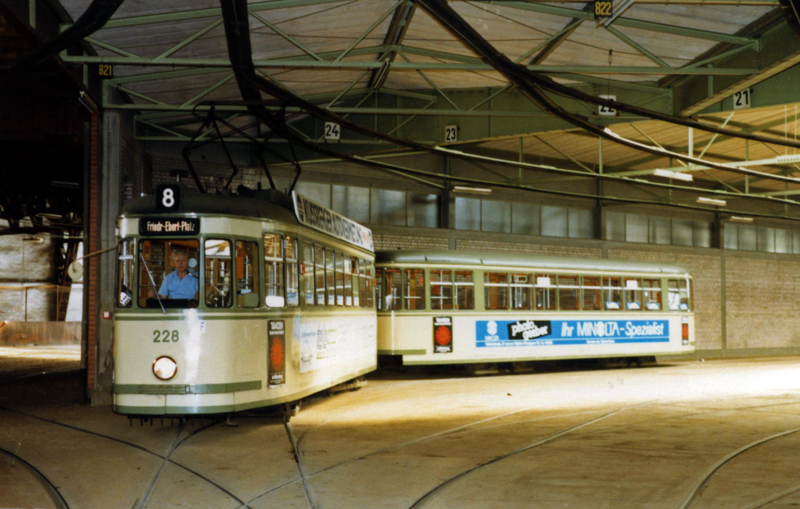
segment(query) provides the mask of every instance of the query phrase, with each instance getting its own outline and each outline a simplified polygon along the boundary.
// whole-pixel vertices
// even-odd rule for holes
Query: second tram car
[[[683,267],[620,261],[459,252],[388,251],[376,253],[378,316],[378,354],[398,357],[404,365],[489,363],[560,359],[591,358],[643,359],[663,355],[687,354],[695,351],[694,316],[692,311],[691,276]]]
[[[133,416],[225,414],[253,408],[285,404],[376,370],[376,315],[373,297],[373,260],[371,231],[300,196],[293,195],[294,201],[283,193],[240,189],[240,195],[205,195],[176,185],[159,187],[156,195],[136,199],[125,206],[118,222],[120,233],[117,305],[114,328],[114,411]]]

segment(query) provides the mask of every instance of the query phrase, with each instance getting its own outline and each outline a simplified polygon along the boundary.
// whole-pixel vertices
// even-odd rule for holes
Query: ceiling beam
[[[793,67],[800,62],[800,44],[787,23],[780,19],[762,35],[761,51],[747,51],[718,59],[713,65],[728,68],[743,67],[759,67],[758,71],[748,76],[732,77],[735,75],[719,76],[710,81],[706,78],[688,77],[679,81],[674,85],[674,110],[682,115],[687,116],[700,112],[720,103],[729,98],[736,92],[755,86]],[[786,93],[794,96],[795,102],[800,99],[795,87],[790,87],[779,95],[760,93],[751,102],[754,107],[776,104],[787,101]],[[722,104],[720,109],[732,109],[732,105]]]
[[[755,39],[727,34],[683,27],[622,17],[615,21],[615,26],[622,26],[641,29],[656,32],[695,38],[742,45],[752,43]],[[574,18],[580,18],[586,15],[584,11],[546,4],[520,1],[474,0],[478,3],[483,3],[559,16]]]
[[[759,72],[759,67],[747,68],[734,67],[728,68],[703,68],[686,70],[672,67],[642,66],[527,65],[528,70],[545,74],[559,74],[568,73],[605,75],[614,74],[663,75],[675,74],[684,75],[748,76]],[[123,66],[200,67],[231,68],[230,60],[222,58],[199,59],[189,58],[166,58],[159,60],[139,57],[113,56],[75,56],[62,54],[62,60],[73,63],[110,64]],[[300,70],[305,69],[350,70],[380,69],[383,63],[379,61],[372,62],[354,61],[319,61],[311,59],[266,59],[254,61],[255,68],[264,69],[281,69]],[[480,63],[413,62],[397,62],[392,64],[392,70],[419,71],[496,71],[491,65]]]

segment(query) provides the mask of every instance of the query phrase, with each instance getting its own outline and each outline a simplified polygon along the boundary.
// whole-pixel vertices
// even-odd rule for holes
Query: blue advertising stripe
[[[523,319],[514,321],[502,320],[476,321],[476,347],[485,347],[559,346],[568,345],[598,345],[669,342],[669,320],[537,320]]]

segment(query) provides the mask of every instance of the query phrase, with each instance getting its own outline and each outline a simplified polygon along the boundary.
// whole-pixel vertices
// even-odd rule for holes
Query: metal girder
[[[207,9],[190,9],[178,12],[119,18],[111,20],[103,27],[107,29],[112,28],[120,28],[150,24],[168,22],[182,21],[189,20],[212,17],[221,17],[222,13],[221,8],[209,8]],[[336,3],[341,2],[341,0],[275,0],[271,1],[258,2],[247,5],[249,13],[278,9]]]
[[[683,69],[671,67],[642,66],[528,65],[527,69],[545,74],[558,74],[567,73],[607,75],[612,74],[663,75],[687,75],[748,76],[759,72],[759,67],[745,68],[707,68]],[[63,60],[72,63],[98,63],[130,66],[159,67],[204,67],[231,68],[230,61],[225,59],[168,58],[160,60],[129,56],[78,56],[62,55]],[[253,61],[256,67],[262,69],[288,69],[369,70],[376,70],[382,67],[382,62],[345,61],[319,61],[311,59],[265,59]],[[489,64],[478,63],[414,62],[396,62],[392,64],[392,70],[419,71],[431,70],[440,71],[496,71]]]
[[[727,34],[658,23],[627,18],[619,18],[613,23],[617,26],[622,26],[669,34],[741,45],[753,43],[755,39]],[[580,18],[586,15],[584,11],[546,4],[518,1],[479,0],[475,0],[476,3],[484,3],[553,15],[575,18]]]
[[[763,33],[760,52],[749,51],[741,52],[734,49],[714,57],[714,65],[729,67],[751,67],[754,62],[761,68],[758,72],[736,79],[731,75],[714,79],[713,83],[693,77],[686,78],[674,85],[675,110],[686,116],[700,112],[731,97],[735,92],[757,85],[793,67],[800,62],[800,44],[786,23],[778,21],[776,26]],[[753,107],[765,106],[790,100],[786,94],[795,96],[793,100],[799,100],[793,86],[787,90],[781,90],[779,94],[761,93],[754,95]],[[770,90],[770,85],[765,83],[763,87],[765,92]],[[701,63],[693,63],[692,69],[698,68]],[[776,86],[786,89],[786,83],[781,83]]]
[[[416,5],[413,0],[406,0],[394,13],[388,30],[384,38],[384,46],[390,46],[394,48],[402,44],[404,38],[414,14],[416,10]],[[375,90],[381,89],[388,75],[392,65],[395,60],[398,53],[395,48],[378,57],[382,64],[381,68],[373,71],[368,83],[368,87]]]

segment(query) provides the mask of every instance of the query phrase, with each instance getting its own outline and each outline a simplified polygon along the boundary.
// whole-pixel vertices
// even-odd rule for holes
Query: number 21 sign
[[[751,108],[752,90],[753,89],[750,88],[740,91],[734,93],[732,97],[733,101],[733,110],[743,109]]]

